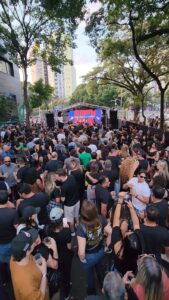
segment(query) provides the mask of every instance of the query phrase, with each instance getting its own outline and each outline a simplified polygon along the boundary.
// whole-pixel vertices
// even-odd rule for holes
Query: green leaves
[[[4,1],[0,1],[0,38],[3,42],[4,46],[7,50],[10,58],[18,67],[24,69],[24,102],[26,109],[26,122],[29,123],[29,103],[27,95],[27,68],[33,64],[35,64],[37,59],[40,58],[44,59],[46,63],[50,65],[54,71],[59,71],[60,66],[69,62],[65,54],[67,47],[74,47],[73,40],[74,36],[74,32],[78,24],[79,20],[83,18],[84,13],[83,8],[85,4],[86,0],[49,0],[51,1],[43,0],[6,0]],[[35,97],[33,101],[33,106],[36,105]]]
[[[90,103],[98,105],[105,106],[114,107],[115,103],[115,99],[116,100],[118,96],[117,89],[112,84],[111,86],[107,85],[108,86],[103,85],[99,85],[96,80],[92,80],[85,84],[80,84],[76,89],[74,92],[70,101],[70,104],[78,103],[79,102]]]
[[[143,88],[150,80],[155,81],[160,92],[160,96],[161,108],[160,112],[161,122],[161,128],[163,127],[164,115],[164,95],[169,85],[168,77],[169,75],[169,50],[168,46],[169,40],[169,0],[151,0],[147,1],[129,0],[101,0],[102,7],[88,18],[86,31],[90,38],[91,44],[95,47],[101,61],[107,67],[104,73],[109,79],[109,83],[111,77],[114,84],[117,81],[123,83],[124,87],[134,94],[133,89],[138,93],[144,94]]]
[[[30,103],[32,108],[36,108],[42,106],[40,105],[45,104],[46,108],[48,107],[48,102],[52,96],[54,89],[48,84],[43,84],[43,81],[41,80],[38,81],[33,84],[35,85],[30,86],[29,90],[30,92]]]

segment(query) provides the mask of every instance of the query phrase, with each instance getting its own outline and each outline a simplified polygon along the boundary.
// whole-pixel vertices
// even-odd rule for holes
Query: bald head
[[[51,157],[53,159],[57,160],[58,157],[57,152],[52,152]]]

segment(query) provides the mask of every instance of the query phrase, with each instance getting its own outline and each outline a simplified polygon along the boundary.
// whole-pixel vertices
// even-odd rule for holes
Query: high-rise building
[[[76,87],[76,72],[74,66],[70,65],[71,64],[61,65],[60,68],[60,73],[59,73],[52,71],[51,67],[46,65],[46,64],[42,59],[38,59],[35,65],[31,66],[29,69],[29,79],[32,84],[39,80],[40,79],[42,79],[44,83],[47,83],[51,85],[54,89],[54,91],[53,96],[62,99],[68,99],[72,94]],[[66,50],[66,54],[67,58],[73,62],[73,51],[70,47]]]
[[[31,66],[28,71],[29,73],[29,75],[31,83],[34,83],[39,80],[42,79],[44,83],[48,83],[49,79],[48,78],[48,67],[45,62],[41,59],[37,59],[36,64]]]
[[[76,72],[74,66],[67,64],[68,65],[64,65],[64,83],[65,97],[66,99],[70,97],[75,89],[76,87]],[[73,50],[72,48],[68,48],[66,51],[66,57],[73,62]]]

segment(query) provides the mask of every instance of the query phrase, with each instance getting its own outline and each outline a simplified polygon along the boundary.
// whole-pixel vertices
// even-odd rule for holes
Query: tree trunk
[[[165,97],[164,99],[165,91],[166,90],[162,89],[160,91],[160,129],[163,130],[164,126],[164,103]]]
[[[24,102],[26,113],[26,125],[29,129],[30,127],[30,110],[29,106],[28,93],[27,89],[28,87],[28,82],[27,67],[24,67],[23,72],[24,70],[24,77],[23,90],[24,98]]]
[[[142,96],[141,101],[141,108],[142,114],[143,120],[144,118],[143,124],[146,125],[146,117],[144,113],[144,96]]]
[[[138,123],[136,122],[138,122],[138,118],[140,107],[136,106],[134,108],[134,122]]]

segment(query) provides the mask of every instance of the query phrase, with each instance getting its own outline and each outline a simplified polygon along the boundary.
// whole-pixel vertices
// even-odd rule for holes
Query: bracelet
[[[117,204],[122,205],[122,203],[118,202],[117,203]]]
[[[42,278],[46,278],[47,274],[48,273],[44,273],[42,276]]]

